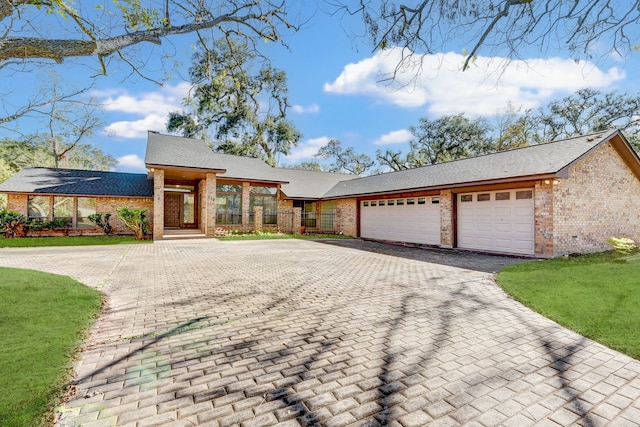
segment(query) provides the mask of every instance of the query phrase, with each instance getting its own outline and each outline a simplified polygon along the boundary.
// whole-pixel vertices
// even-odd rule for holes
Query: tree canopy
[[[375,166],[375,161],[365,154],[357,154],[352,147],[343,149],[340,141],[334,139],[329,141],[326,145],[320,148],[315,157],[326,159],[333,159],[333,163],[329,166],[328,170],[332,172],[345,172],[356,175],[360,175],[371,170]]]
[[[607,56],[612,50],[623,55],[640,43],[638,28],[640,21],[640,2],[636,0],[627,2],[612,2],[608,0],[492,0],[470,1],[448,0],[408,0],[400,2],[393,0],[361,0],[352,2],[344,0],[326,0],[330,5],[339,7],[349,15],[361,16],[374,51],[392,47],[405,48],[404,62],[410,60],[413,54],[430,54],[445,51],[466,51],[466,58],[463,66],[465,70],[481,52],[496,52],[509,58],[521,57],[522,51],[533,46],[546,52],[568,49],[574,58],[590,58],[596,55]]]

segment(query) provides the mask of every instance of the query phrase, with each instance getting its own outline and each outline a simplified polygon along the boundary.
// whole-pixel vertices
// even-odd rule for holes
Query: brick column
[[[302,208],[300,207],[294,207],[293,210],[292,233],[295,234],[300,234],[301,232],[301,216]]]
[[[254,229],[257,233],[258,232],[262,231],[263,225],[263,206],[255,206],[254,209]]]
[[[242,228],[244,232],[250,230],[250,182],[246,181],[242,181],[242,186],[241,212],[242,218]]]
[[[452,248],[454,243],[454,202],[453,198],[455,195],[449,190],[441,190],[439,198],[440,212],[440,243],[442,247]]]
[[[163,239],[164,223],[164,170],[160,169],[156,169],[153,173],[154,185],[153,220],[153,239]]]
[[[536,181],[534,193],[534,210],[535,232],[535,255],[542,256],[554,256],[554,232],[553,209],[554,200],[553,193],[554,189],[552,179],[548,184],[544,181]]]
[[[216,230],[216,175],[213,173],[207,173],[205,180],[204,210],[204,232],[207,237],[214,237]]]

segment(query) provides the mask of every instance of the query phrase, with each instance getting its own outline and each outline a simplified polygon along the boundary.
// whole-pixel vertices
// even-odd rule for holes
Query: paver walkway
[[[429,250],[398,248],[401,257],[372,252],[372,244],[351,242],[349,248],[298,240],[227,242],[208,240],[163,241],[148,245],[64,248],[0,249],[0,265],[27,267],[71,276],[108,294],[109,308],[96,327],[76,366],[76,395],[64,406],[60,426],[147,426],[156,425],[259,426],[276,425],[371,426],[480,425],[484,426],[637,425],[640,419],[640,363],[571,332],[513,302],[492,282],[492,274],[438,263],[441,253],[433,252],[434,262],[428,262]],[[487,272],[515,259],[456,254],[463,265],[472,266],[479,259]]]

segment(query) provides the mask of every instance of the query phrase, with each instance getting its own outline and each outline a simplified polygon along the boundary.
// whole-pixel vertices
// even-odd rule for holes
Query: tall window
[[[28,219],[46,220],[49,219],[50,213],[50,197],[46,196],[28,196]]]
[[[242,224],[242,185],[234,185],[222,184],[216,186],[216,224]]]
[[[73,218],[74,212],[73,201],[73,197],[67,196],[53,196],[53,220],[64,220],[68,226],[71,226]]]
[[[88,219],[89,215],[96,214],[96,198],[79,197],[77,198],[76,223],[76,228],[93,228],[95,225]]]
[[[277,187],[251,186],[250,193],[251,191],[250,206],[251,213],[253,214],[255,206],[263,206],[263,224],[277,224]]]

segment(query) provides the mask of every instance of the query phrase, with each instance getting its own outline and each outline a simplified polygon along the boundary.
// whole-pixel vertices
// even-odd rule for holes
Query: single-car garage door
[[[483,250],[507,253],[533,255],[535,251],[534,240],[534,206],[533,189],[519,189],[470,193],[462,193],[457,195],[457,221],[458,225],[457,246],[466,249]]]
[[[440,245],[440,210],[438,197],[416,197],[414,198],[405,198],[361,201],[360,218],[360,237],[382,240],[436,245]]]

